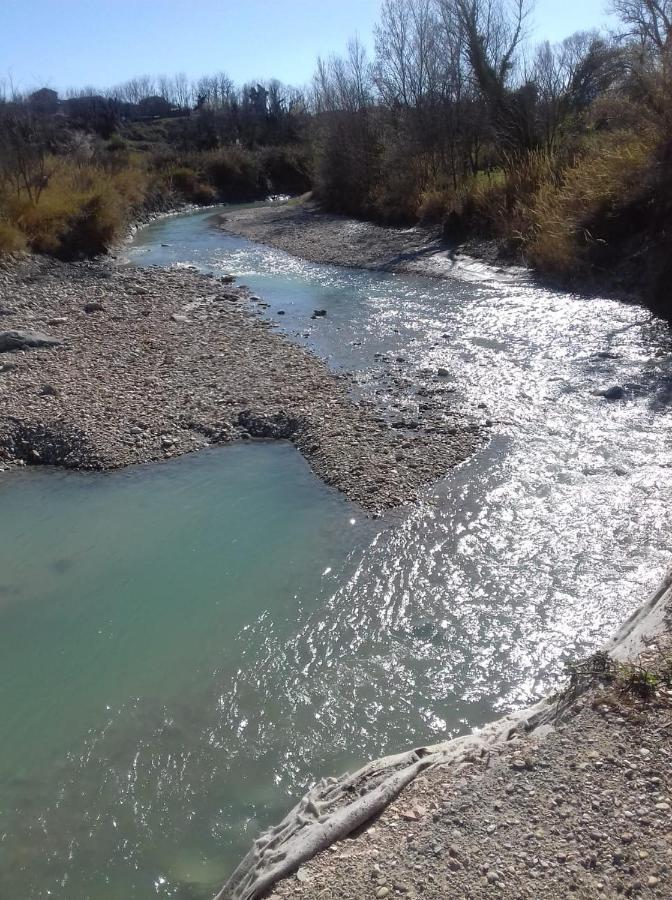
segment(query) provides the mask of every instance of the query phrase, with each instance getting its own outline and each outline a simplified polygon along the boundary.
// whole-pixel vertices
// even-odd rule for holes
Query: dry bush
[[[128,219],[130,208],[143,201],[146,179],[140,170],[128,168],[116,173],[110,173],[94,166],[78,166],[66,160],[60,160],[36,203],[24,194],[14,198],[7,203],[7,216],[13,227],[21,232],[32,250],[65,258],[73,258],[103,253],[120,234]]]
[[[190,202],[205,205],[214,203],[216,199],[216,192],[212,186],[204,182],[197,172],[187,167],[181,167],[168,170],[165,174],[165,181],[169,190],[177,193]]]
[[[0,257],[22,252],[26,249],[26,239],[22,232],[15,226],[7,222],[0,221]]]
[[[416,212],[417,218],[423,223],[432,223],[442,221],[450,211],[454,204],[454,197],[452,193],[447,190],[443,190],[436,188],[430,188],[422,192],[419,205]]]
[[[244,200],[263,196],[268,192],[269,186],[262,171],[259,154],[240,148],[228,148],[204,153],[202,164],[205,178],[224,198],[232,200]]]
[[[604,243],[608,232],[602,225],[611,217],[617,217],[619,208],[626,208],[647,181],[654,164],[655,140],[651,135],[626,133],[601,134],[588,143],[583,154],[566,169],[557,183],[550,181],[542,184],[536,193],[530,210],[532,225],[526,244],[526,252],[530,262],[544,271],[569,274],[581,268],[587,261],[594,244]]]

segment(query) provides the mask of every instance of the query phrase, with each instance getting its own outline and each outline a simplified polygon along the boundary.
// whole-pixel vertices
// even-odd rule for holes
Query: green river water
[[[385,753],[458,734],[542,695],[562,672],[565,661],[597,648],[656,584],[672,552],[666,518],[672,499],[670,472],[672,357],[668,327],[642,308],[538,289],[526,276],[467,264],[444,281],[313,265],[216,230],[210,212],[167,218],[140,231],[127,252],[134,265],[193,265],[216,274],[233,272],[271,304],[266,313],[292,339],[311,347],[335,369],[354,372],[360,390],[385,401],[390,378],[406,379],[408,413],[419,415],[418,387],[440,365],[450,370],[460,404],[493,417],[492,438],[472,459],[425,492],[417,504],[373,521],[318,479],[288,443],[249,443],[212,449],[168,462],[101,475],[37,469],[0,473],[0,900],[142,900],[153,897],[206,900],[230,872],[261,827],[277,821],[312,781]],[[598,392],[615,383],[625,386],[625,400],[610,404]],[[327,308],[327,318],[310,320],[313,308]]]

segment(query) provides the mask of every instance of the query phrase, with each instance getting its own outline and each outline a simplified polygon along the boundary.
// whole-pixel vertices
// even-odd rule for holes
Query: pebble
[[[272,433],[289,417],[294,423],[289,433],[269,435],[292,439],[320,478],[343,491],[372,515],[415,499],[424,487],[466,459],[482,442],[476,426],[462,428],[463,417],[451,416],[451,429],[442,425],[446,401],[439,397],[421,421],[404,417],[396,428],[389,427],[388,417],[403,415],[406,393],[415,393],[416,375],[386,389],[379,403],[353,401],[349,376],[334,376],[314,354],[278,335],[246,308],[247,292],[232,287],[213,295],[214,281],[189,269],[120,269],[104,261],[78,265],[76,278],[70,265],[34,256],[10,270],[0,270],[0,306],[18,311],[2,320],[9,332],[31,318],[62,320],[58,338],[49,338],[50,345],[60,349],[22,353],[20,367],[0,362],[0,465],[16,465],[37,459],[56,465],[66,460],[70,468],[103,469],[177,455],[217,442],[250,438],[249,427],[239,427],[238,416],[249,411],[268,420]],[[100,313],[108,307],[115,315],[81,315],[82,309]],[[204,299],[225,295],[229,303],[205,303]]]

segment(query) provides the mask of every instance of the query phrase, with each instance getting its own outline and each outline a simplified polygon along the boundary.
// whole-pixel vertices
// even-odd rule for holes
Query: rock
[[[91,314],[97,312],[104,311],[105,309],[104,304],[97,302],[90,302],[84,305],[84,313]]]
[[[623,399],[625,395],[625,391],[623,387],[619,385],[615,385],[601,392],[601,396],[608,400],[616,400]]]
[[[322,317],[326,317],[328,312],[324,309],[315,309],[311,317],[311,319],[321,318]]]
[[[276,314],[279,315],[285,315],[285,310],[278,310]]]
[[[235,282],[235,278],[232,274],[227,274],[222,276],[220,280],[224,283],[229,284]]]
[[[32,348],[49,347],[59,346],[62,342],[43,333],[18,330],[0,331],[0,352],[8,352]]]
[[[59,396],[59,391],[55,387],[49,384],[43,384],[40,393],[45,396]]]
[[[385,886],[379,888],[376,892],[376,898],[383,898],[387,897],[390,893],[390,889]]]
[[[444,367],[439,367],[437,371],[437,375],[440,377],[446,377],[450,375],[450,374],[449,370]]]
[[[186,324],[190,322],[189,318],[185,315],[176,313],[172,313],[170,317],[173,322]]]
[[[68,319],[65,317],[55,317],[47,320],[47,324],[51,326],[60,325],[67,323]]]
[[[0,316],[6,316],[13,315],[17,313],[17,310],[13,308],[7,307],[0,307]]]
[[[280,412],[274,415],[256,414],[249,410],[242,410],[239,415],[237,424],[244,430],[240,437],[250,437],[272,439],[290,439],[296,434],[302,423],[299,418]]]

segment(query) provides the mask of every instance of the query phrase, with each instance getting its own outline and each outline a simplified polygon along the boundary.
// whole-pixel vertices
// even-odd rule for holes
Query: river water
[[[169,462],[103,475],[32,469],[0,476],[0,898],[135,899],[153,897],[208,898],[263,826],[278,819],[310,782],[387,752],[456,735],[544,694],[571,659],[591,651],[610,635],[660,578],[672,552],[665,514],[672,504],[670,469],[672,349],[668,327],[642,308],[539,289],[522,273],[461,264],[446,281],[315,265],[214,229],[210,211],[160,220],[139,232],[128,251],[134,265],[194,265],[217,274],[232,273],[271,304],[264,314],[339,370],[353,371],[362,389],[385,397],[390,383],[448,368],[460,406],[492,419],[491,439],[473,458],[424,493],[418,504],[374,520],[320,482],[291,445],[266,443],[216,448]],[[610,402],[598,393],[614,384],[625,387],[624,399]],[[327,309],[327,318],[310,320],[314,308]]]

